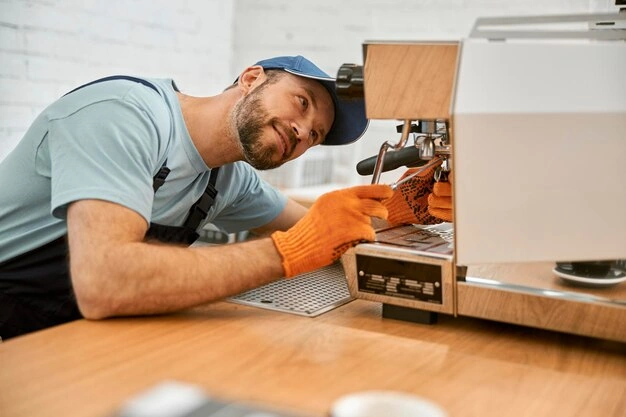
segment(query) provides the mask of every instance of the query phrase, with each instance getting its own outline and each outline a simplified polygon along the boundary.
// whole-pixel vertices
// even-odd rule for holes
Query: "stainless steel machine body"
[[[442,169],[453,176],[454,223],[438,226],[448,231],[412,226],[380,229],[375,243],[357,245],[341,258],[353,296],[404,309],[476,317],[626,342],[626,215],[626,29],[626,14],[479,19],[469,37],[458,42],[368,42],[364,44],[364,92],[368,118],[401,120],[404,125],[399,143],[385,142],[378,156],[372,182],[378,181],[384,158],[408,146],[418,146],[421,159],[441,158],[445,163]],[[611,264],[601,279],[576,279],[557,267],[591,260]],[[421,126],[415,142],[407,145],[407,136],[414,125]],[[562,29],[565,24],[575,24],[580,30]]]

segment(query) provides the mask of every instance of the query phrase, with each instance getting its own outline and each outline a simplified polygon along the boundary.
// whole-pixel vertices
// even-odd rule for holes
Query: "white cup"
[[[330,413],[330,417],[447,417],[448,415],[440,406],[426,399],[413,395],[405,393],[390,391],[365,391],[344,396],[335,401],[332,405]]]

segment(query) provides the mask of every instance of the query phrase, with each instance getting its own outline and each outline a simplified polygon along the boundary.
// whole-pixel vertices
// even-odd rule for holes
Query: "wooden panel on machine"
[[[372,119],[450,119],[450,105],[457,65],[459,42],[434,42],[408,43],[369,43],[365,44],[364,88],[367,118]]]

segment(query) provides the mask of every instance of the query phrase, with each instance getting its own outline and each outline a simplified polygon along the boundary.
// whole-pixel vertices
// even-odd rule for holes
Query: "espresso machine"
[[[381,172],[402,166],[423,168],[437,164],[436,179],[450,177],[453,188],[453,222],[434,225],[377,226],[376,242],[357,244],[340,259],[353,297],[382,303],[384,317],[428,323],[435,323],[438,314],[474,317],[622,342],[626,342],[626,108],[626,13],[611,14],[478,18],[468,38],[454,41],[364,42],[363,51],[364,65],[345,64],[337,73],[337,90],[345,95],[364,94],[368,119],[397,120],[399,140],[384,141],[378,154],[361,162],[356,169],[378,183]]]

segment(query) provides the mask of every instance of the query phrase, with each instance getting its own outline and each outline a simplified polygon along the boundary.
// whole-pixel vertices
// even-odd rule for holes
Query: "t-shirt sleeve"
[[[153,199],[152,178],[158,166],[163,140],[163,119],[168,120],[166,114],[157,114],[158,110],[148,112],[130,100],[112,99],[94,103],[82,108],[72,114],[50,121],[48,136],[52,176],[51,190],[52,194],[51,203],[52,215],[65,219],[67,207],[71,202],[86,199],[99,199],[119,204],[137,212],[149,223]]]

